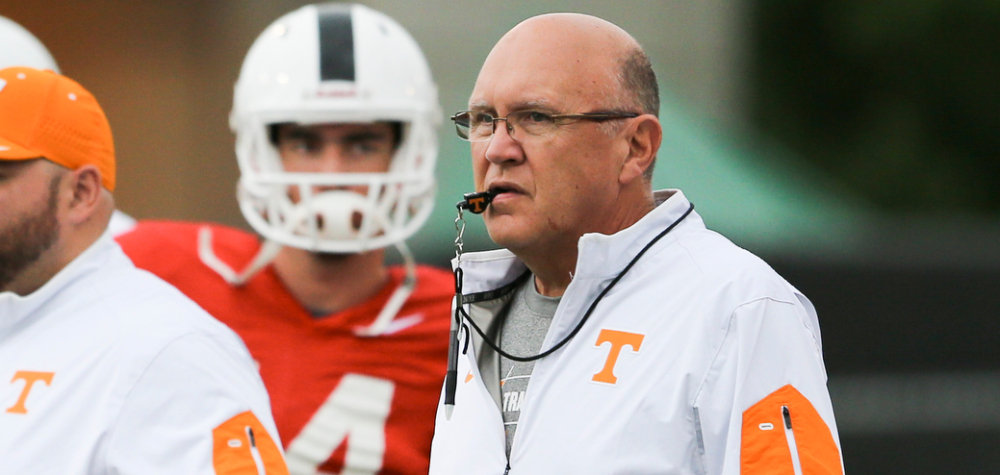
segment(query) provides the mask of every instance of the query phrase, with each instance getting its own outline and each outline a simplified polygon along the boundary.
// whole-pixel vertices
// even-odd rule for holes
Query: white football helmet
[[[400,243],[415,233],[428,217],[434,204],[435,185],[434,170],[437,151],[437,128],[442,120],[436,87],[421,49],[407,31],[390,17],[364,6],[352,4],[318,4],[305,6],[276,19],[253,43],[243,63],[235,88],[230,125],[236,136],[236,153],[241,174],[238,189],[239,207],[251,226],[268,240],[317,252],[356,253]],[[401,136],[388,173],[293,173],[284,171],[269,130],[274,123],[315,124],[376,121],[401,123]],[[344,191],[344,187],[367,185],[367,195]],[[291,188],[298,187],[299,202],[293,202],[290,197]]]
[[[15,66],[26,66],[38,69],[48,69],[58,73],[60,71],[55,61],[49,52],[41,42],[27,30],[15,22],[0,15],[0,69]]]

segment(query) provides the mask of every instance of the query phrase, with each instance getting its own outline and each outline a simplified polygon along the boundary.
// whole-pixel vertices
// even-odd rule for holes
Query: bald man
[[[817,317],[811,303],[764,262],[708,229],[680,189],[652,190],[651,174],[662,136],[657,83],[648,58],[634,37],[603,19],[577,14],[550,14],[526,19],[501,38],[484,62],[465,111],[453,115],[458,135],[471,143],[475,187],[489,202],[483,215],[490,237],[504,249],[457,256],[455,265],[462,268],[456,340],[452,341],[455,378],[448,378],[437,417],[431,459],[431,474],[559,473],[842,473],[842,456],[824,369]]]

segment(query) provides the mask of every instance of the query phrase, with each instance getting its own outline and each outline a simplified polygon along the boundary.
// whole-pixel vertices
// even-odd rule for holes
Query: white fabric
[[[584,327],[564,348],[536,362],[510,455],[510,474],[570,473],[603,474],[640,474],[739,474],[741,412],[777,389],[790,383],[812,403],[840,445],[827,388],[816,316],[805,297],[756,257],[708,229],[694,211],[647,253],[600,303]],[[500,411],[480,376],[473,344],[459,359],[456,401],[450,421],[439,405],[431,456],[431,474],[497,474],[505,471],[504,434]],[[690,205],[680,190],[657,191],[658,207],[633,226],[611,236],[590,234],[581,237],[575,276],[561,300],[542,348],[549,348],[571,332],[595,297],[656,234],[678,219]],[[525,266],[503,250],[462,256],[465,294],[495,289],[521,274]],[[593,381],[609,359],[610,344],[596,345],[602,328],[644,335],[638,352],[623,346],[614,367],[615,385]]]
[[[136,221],[133,217],[119,210],[114,210],[109,223],[108,228],[114,237],[126,233],[136,226]]]
[[[27,30],[17,23],[0,15],[0,45],[4,45],[0,50],[0,69],[16,66],[26,66],[38,69],[49,69],[59,73],[59,68],[50,53],[40,41]]]
[[[279,445],[267,394],[248,352],[239,338],[172,287],[146,271],[136,269],[107,233],[41,288],[26,297],[7,292],[0,294],[0,474],[213,474],[213,428],[240,413],[251,410]],[[25,392],[25,381],[15,376],[22,371],[52,372],[51,383],[36,381],[23,402],[24,413],[11,412]]]

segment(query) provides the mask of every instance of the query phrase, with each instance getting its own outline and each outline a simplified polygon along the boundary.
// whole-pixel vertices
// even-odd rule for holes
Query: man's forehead
[[[522,28],[511,32],[500,41],[484,61],[469,101],[470,108],[512,107],[516,104],[537,102],[544,106],[557,107],[574,102],[593,102],[615,92],[618,84],[617,75],[621,55],[615,53],[620,46],[593,44],[594,37],[603,35],[586,35],[577,28],[571,38],[560,41],[551,41],[551,33],[540,28]],[[537,27],[549,22],[538,22]],[[582,41],[574,41],[578,36]]]
[[[509,110],[530,109],[559,110],[604,102],[607,98],[618,94],[617,68],[611,65],[580,68],[554,68],[549,65],[535,65],[525,64],[506,69],[484,69],[477,81],[468,102],[469,110]]]
[[[512,110],[539,109],[551,109],[555,107],[555,101],[547,97],[536,97],[532,98],[520,98],[506,101],[481,98],[475,98],[469,102],[469,109],[477,111],[496,111],[497,109]]]
[[[507,41],[520,41],[530,44],[581,45],[585,50],[591,50],[596,46],[606,46],[613,49],[637,46],[636,40],[627,32],[618,26],[604,19],[590,15],[574,13],[552,13],[540,15],[526,19],[507,32],[498,42],[498,46]]]
[[[0,173],[23,176],[25,175],[38,176],[52,176],[68,169],[61,165],[41,157],[16,160],[0,160]]]
[[[34,158],[16,159],[0,159],[0,168],[7,169],[12,169],[26,167],[34,165],[45,161],[44,157],[32,157]]]

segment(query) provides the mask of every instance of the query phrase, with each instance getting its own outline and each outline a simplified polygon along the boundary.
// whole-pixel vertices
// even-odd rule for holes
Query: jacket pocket
[[[801,461],[800,460],[794,430],[792,424],[790,412],[787,405],[780,406],[781,407],[784,430],[786,440],[791,457],[792,468],[795,475],[802,475]]]
[[[742,474],[809,475],[843,474],[840,451],[826,423],[806,398],[791,385],[786,385],[761,400],[743,412],[740,464]]]
[[[224,422],[213,429],[213,463],[214,473],[221,475],[244,475],[248,474],[287,475],[288,470],[280,449],[254,414],[248,410]]]

